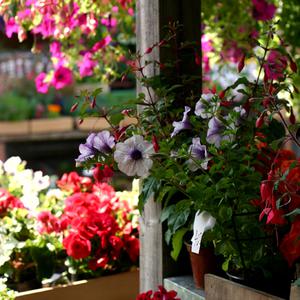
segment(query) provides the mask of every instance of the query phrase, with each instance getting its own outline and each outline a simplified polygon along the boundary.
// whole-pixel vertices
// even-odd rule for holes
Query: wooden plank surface
[[[283,300],[283,299],[254,289],[231,281],[211,274],[205,274],[205,288],[206,300]]]
[[[45,288],[24,292],[19,293],[15,300],[88,300],[135,300],[139,290],[138,277],[138,271],[132,271],[109,276],[104,276],[96,279],[80,281],[68,286],[51,288]]]

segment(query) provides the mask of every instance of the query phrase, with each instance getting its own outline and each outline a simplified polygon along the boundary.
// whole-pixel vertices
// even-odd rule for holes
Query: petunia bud
[[[262,113],[256,121],[255,126],[256,128],[260,128],[264,123],[264,113]]]
[[[245,64],[245,55],[244,53],[238,64],[238,70],[239,74],[243,69]]]
[[[76,110],[78,106],[78,102],[75,102],[77,103],[73,104],[70,110],[70,112],[74,112]]]
[[[296,119],[293,111],[293,108],[291,108],[291,112],[289,118],[290,123],[294,125],[296,123]]]

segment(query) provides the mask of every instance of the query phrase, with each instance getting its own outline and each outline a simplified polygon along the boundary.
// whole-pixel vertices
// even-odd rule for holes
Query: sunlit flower
[[[95,133],[91,133],[88,137],[85,144],[80,144],[79,148],[80,154],[76,161],[81,162],[89,159],[94,157],[97,153],[107,154],[112,152],[112,148],[115,146],[115,142],[114,137],[110,135],[109,131],[105,130],[106,131],[102,131],[97,134]]]
[[[12,156],[4,162],[3,167],[6,173],[10,174],[14,174],[18,171],[20,164],[21,166],[22,161],[20,157],[16,156]]]
[[[192,143],[192,144],[189,148],[189,150],[191,157],[188,161],[188,166],[191,171],[195,171],[201,167],[201,168],[206,170],[207,169],[208,161],[208,155],[207,151],[206,146],[201,144],[200,138],[193,138]],[[196,161],[199,160],[199,162]]]
[[[121,144],[121,142],[116,144],[116,150],[114,154],[114,159],[118,164],[118,168],[124,173],[129,176],[134,176],[136,175],[140,177],[146,177],[149,173],[149,171],[152,166],[153,162],[150,157],[154,152],[153,145],[150,143],[144,140],[142,136],[138,135],[134,135]]]
[[[73,78],[72,71],[65,67],[61,66],[55,70],[52,81],[53,86],[58,90],[64,88],[64,87],[73,83]]]
[[[45,81],[47,73],[42,72],[35,78],[35,82],[36,88],[39,93],[46,94],[48,92],[50,84],[49,83]]]
[[[179,132],[183,130],[190,129],[191,127],[190,120],[189,122],[188,115],[189,111],[190,113],[191,108],[187,106],[185,106],[185,110],[183,114],[183,118],[182,121],[174,121],[172,125],[173,125],[174,129],[171,135],[171,138],[178,134]]]

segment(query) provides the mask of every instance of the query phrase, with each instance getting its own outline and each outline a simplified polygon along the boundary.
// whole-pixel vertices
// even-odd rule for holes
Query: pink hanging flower
[[[252,0],[253,8],[252,14],[254,19],[264,21],[270,20],[273,18],[276,11],[276,6],[273,4],[268,3],[266,0]]]
[[[109,28],[113,28],[117,26],[117,19],[113,18],[102,18],[101,23],[103,25]]]
[[[111,36],[109,35],[107,36],[98,42],[94,44],[93,48],[92,46],[92,51],[93,53],[96,52],[110,44],[110,43],[112,40]]]
[[[58,90],[64,88],[64,87],[73,83],[73,78],[72,71],[66,67],[60,66],[55,70],[54,75],[52,81],[53,86]]]
[[[45,82],[46,75],[47,74],[43,72],[41,73],[35,78],[35,82],[36,88],[39,93],[46,94],[48,92],[49,88],[49,83]]]
[[[6,31],[6,36],[9,38],[11,38],[14,33],[18,33],[19,29],[19,25],[17,24],[16,23],[14,18],[12,17],[6,22],[5,33]]]
[[[288,63],[287,58],[284,56],[279,52],[275,50],[271,50],[269,54],[266,62],[264,65],[264,69],[266,78],[274,80],[283,79],[284,75],[284,71],[287,67]]]
[[[89,53],[85,53],[82,60],[79,62],[78,63],[79,71],[81,78],[88,76],[91,76],[93,73],[94,68],[96,65],[97,64],[95,60],[92,59],[92,54],[88,52]]]

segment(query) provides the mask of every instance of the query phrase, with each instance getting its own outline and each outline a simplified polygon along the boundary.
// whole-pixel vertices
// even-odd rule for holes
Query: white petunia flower
[[[19,167],[20,166],[22,162],[21,158],[17,156],[13,156],[6,160],[3,165],[5,172],[9,174],[14,174],[18,171]]]
[[[24,193],[22,197],[20,197],[21,202],[23,203],[24,207],[28,209],[29,211],[34,212],[39,205],[39,201],[38,194],[28,190],[26,193]]]
[[[144,140],[142,136],[138,135],[134,135],[122,143],[118,143],[116,146],[116,150],[114,154],[114,158],[118,165],[119,170],[129,176],[134,176],[136,175],[143,178],[149,174],[149,171],[153,164],[153,161],[149,158],[154,152],[153,145],[150,143]]]
[[[33,184],[37,191],[41,191],[49,187],[50,183],[50,179],[48,175],[44,176],[43,175],[42,171],[37,171],[35,172],[34,173],[33,180]]]

